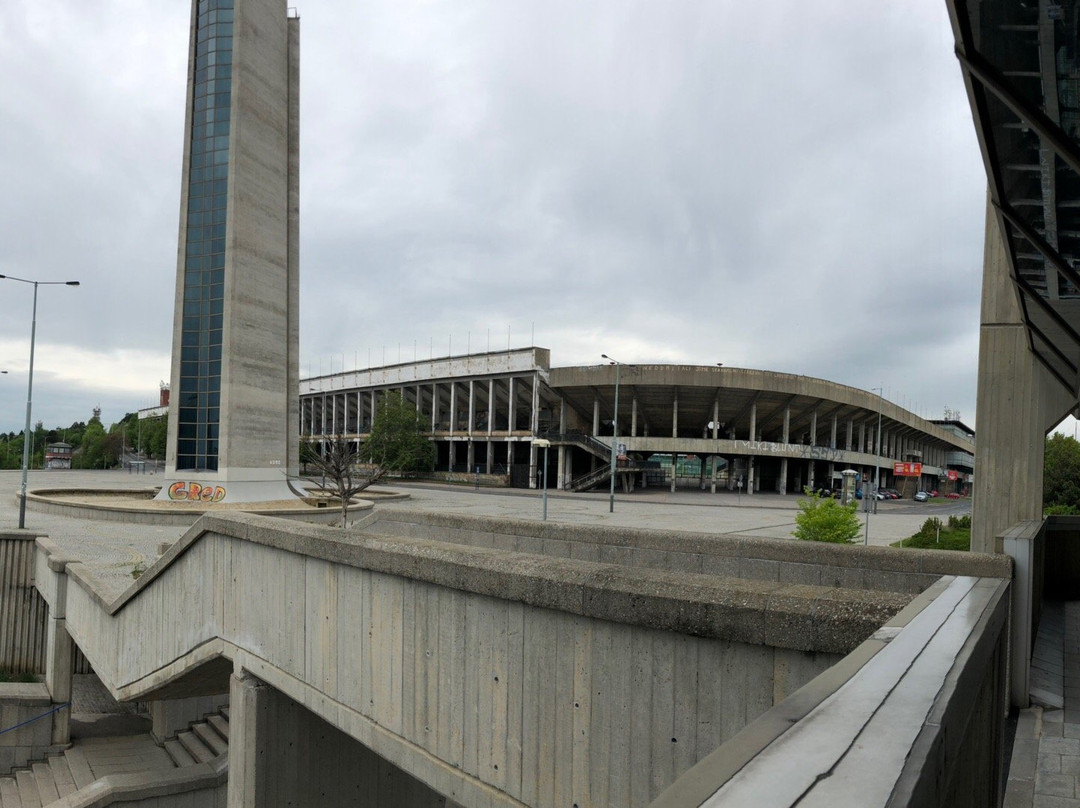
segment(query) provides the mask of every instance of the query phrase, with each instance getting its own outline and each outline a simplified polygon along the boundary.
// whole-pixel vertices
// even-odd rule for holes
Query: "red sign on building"
[[[922,464],[919,462],[895,462],[893,472],[895,476],[921,476],[922,472]]]
[[[958,472],[955,470],[947,470],[947,479],[951,481],[956,481],[959,476]]]

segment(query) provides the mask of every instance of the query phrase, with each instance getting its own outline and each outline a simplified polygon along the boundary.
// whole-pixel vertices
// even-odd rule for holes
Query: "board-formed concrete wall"
[[[280,691],[417,779],[463,805],[642,805],[712,749],[856,646],[911,599],[904,594],[670,572],[409,539],[387,539],[245,515],[205,517],[113,604],[95,595],[90,572],[39,539],[38,584],[50,605],[63,589],[58,579],[67,574],[67,628],[113,694],[124,699],[197,695],[204,664],[221,657]],[[205,681],[206,692],[222,692],[222,682]]]

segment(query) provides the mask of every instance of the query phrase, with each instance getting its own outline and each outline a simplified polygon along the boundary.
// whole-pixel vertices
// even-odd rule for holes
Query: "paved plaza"
[[[607,492],[577,493],[548,492],[548,519],[554,522],[647,528],[791,539],[798,497],[772,494],[743,495],[680,489],[673,493],[666,489],[642,489],[630,494],[616,494],[614,513],[610,512]],[[159,526],[74,518],[34,511],[31,506],[26,515],[26,527],[47,534],[74,558],[86,562],[93,570],[103,597],[116,597],[132,583],[132,571],[154,561],[163,542],[173,542],[187,530],[180,526]],[[377,504],[378,508],[417,508],[440,512],[540,520],[542,512],[541,492],[516,489],[485,489],[397,483],[377,489],[409,493],[409,499]],[[869,543],[882,546],[914,534],[928,516],[968,512],[969,503],[927,504],[907,503],[879,503],[879,513],[870,517]],[[31,471],[27,489],[145,489],[161,483],[161,475],[108,471]],[[21,483],[20,471],[4,471],[0,473],[0,530],[14,529],[18,523],[17,493]]]

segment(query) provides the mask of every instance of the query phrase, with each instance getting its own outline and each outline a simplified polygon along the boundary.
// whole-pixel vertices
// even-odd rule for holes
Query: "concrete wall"
[[[255,685],[257,706],[253,714],[255,745],[248,751],[259,771],[252,773],[253,799],[241,802],[262,808],[284,808],[288,806],[317,806],[321,808],[349,808],[360,805],[370,808],[461,808],[457,803],[444,797],[329,724],[296,702],[270,687]]]
[[[1012,569],[1007,558],[971,553],[838,545],[675,531],[572,525],[425,512],[398,505],[378,509],[363,529],[375,534],[414,538],[627,566],[770,582],[915,594],[925,590],[943,574],[1009,577]]]
[[[26,722],[32,722],[16,729],[0,733],[0,774],[10,774],[13,769],[24,767],[30,762],[44,759],[50,751],[55,751],[51,741],[53,721],[51,713],[53,706],[47,687],[42,683],[0,683],[0,730],[8,730]]]
[[[257,516],[206,517],[114,603],[101,602],[83,565],[62,563],[42,539],[37,581],[48,599],[68,574],[68,629],[111,691],[121,699],[170,697],[170,689],[196,696],[200,673],[218,656],[269,684],[428,786],[464,805],[642,805],[713,748],[855,647],[910,599],[908,594],[733,579],[466,547],[422,540],[356,536]]]
[[[111,805],[126,808],[227,808],[227,792],[228,770],[224,758],[213,763],[196,765],[174,770],[157,771],[151,774],[109,775],[97,780],[92,788],[83,789],[49,804],[51,808],[106,808]]]
[[[838,664],[748,726],[687,773],[652,804],[652,808],[673,808],[759,805],[834,808],[838,805],[962,808],[1002,804],[1010,584],[1005,580],[945,577]]]

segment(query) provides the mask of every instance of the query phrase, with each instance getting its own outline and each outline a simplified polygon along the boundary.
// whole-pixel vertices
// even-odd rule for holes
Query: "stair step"
[[[187,731],[178,734],[177,738],[187,750],[198,762],[203,763],[212,761],[216,756],[211,749],[206,746],[192,731]]]
[[[220,715],[210,715],[207,719],[207,721],[217,732],[221,737],[228,741],[229,737],[229,724],[228,719]]]
[[[219,735],[212,726],[206,723],[200,723],[193,726],[192,729],[195,733],[207,746],[211,748],[215,755],[221,755],[228,751],[228,742]]]
[[[96,779],[84,754],[78,747],[72,747],[65,752],[65,757],[77,789],[83,788],[95,781]]]
[[[77,790],[71,771],[64,755],[54,755],[47,760],[52,772],[53,779],[56,784],[59,794],[61,798],[70,794]]]
[[[57,786],[53,778],[51,768],[47,763],[40,762],[32,765],[32,770],[36,783],[40,800],[44,807],[58,800],[60,796]]]
[[[178,768],[181,767],[196,765],[197,761],[178,740],[172,739],[164,742],[164,748]]]
[[[224,716],[227,721],[229,720],[229,716],[230,714],[228,705],[221,707],[219,712]]]
[[[21,802],[21,808],[41,808],[41,803],[35,778],[31,771],[27,770],[19,770],[15,775]]]
[[[22,808],[21,797],[20,799],[18,786],[14,777],[8,776],[0,778],[0,804],[5,808]]]

